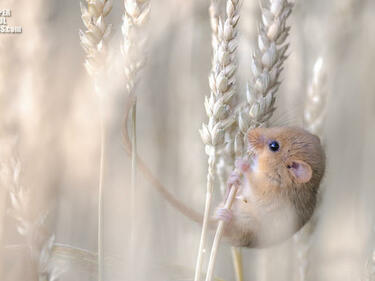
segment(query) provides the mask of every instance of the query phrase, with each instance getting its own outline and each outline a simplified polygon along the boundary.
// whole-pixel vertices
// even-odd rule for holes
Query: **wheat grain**
[[[212,51],[215,52],[218,48],[219,42],[218,35],[218,31],[220,19],[220,13],[219,0],[213,0],[210,2],[209,13],[210,19],[211,35],[211,39]],[[214,61],[212,61],[212,66],[213,68],[215,64]],[[213,54],[212,59],[214,59],[214,55]]]

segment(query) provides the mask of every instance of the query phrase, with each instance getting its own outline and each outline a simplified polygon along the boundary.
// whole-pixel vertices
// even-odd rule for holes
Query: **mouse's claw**
[[[240,176],[236,170],[232,172],[228,179],[227,184],[227,188],[224,196],[225,202],[228,197],[231,189],[234,186],[240,187],[241,185],[241,174]]]
[[[229,189],[232,185],[240,186],[241,184],[241,176],[237,173],[234,171],[229,177],[227,183]]]
[[[216,219],[224,221],[226,223],[230,223],[232,221],[233,215],[231,210],[230,209],[222,208],[218,208],[216,211],[215,217]]]
[[[235,162],[235,167],[240,171],[243,173],[244,173],[248,171],[249,171],[250,167],[250,165],[249,161],[248,161],[244,159],[237,159]]]

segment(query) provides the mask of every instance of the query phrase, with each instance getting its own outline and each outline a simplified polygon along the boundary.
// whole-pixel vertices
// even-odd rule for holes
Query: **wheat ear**
[[[211,201],[214,183],[214,178],[217,152],[221,150],[225,145],[224,138],[225,134],[229,132],[231,126],[235,120],[231,107],[231,102],[232,98],[235,93],[235,79],[234,75],[236,70],[235,53],[237,46],[236,40],[237,30],[237,25],[239,18],[238,12],[239,0],[228,0],[226,7],[227,17],[224,23],[219,20],[217,27],[217,45],[213,52],[213,66],[212,71],[209,77],[209,84],[211,91],[210,96],[206,98],[204,103],[207,115],[209,119],[207,124],[202,124],[202,128],[200,132],[208,158],[208,163],[207,186],[204,216],[196,266],[195,276],[194,280],[199,281],[201,277],[204,250],[209,216],[211,205]]]
[[[212,54],[213,52],[212,59],[211,72],[215,72],[217,66],[217,62],[216,53],[219,48],[220,42],[218,37],[219,23],[221,22],[220,15],[220,9],[219,0],[211,0],[209,10],[210,21],[211,31],[211,36]],[[231,161],[225,161],[224,157],[224,153],[219,153],[225,151],[217,151],[217,154],[220,155],[217,160],[216,167],[216,171],[219,181],[220,185],[220,189],[222,196],[225,194],[225,183],[227,178],[226,171],[229,165],[227,163]]]
[[[216,91],[215,78],[222,73],[225,78],[229,81],[228,88],[225,92],[235,95],[237,90],[235,74],[238,68],[236,53],[238,42],[238,30],[237,26],[239,19],[239,11],[240,1],[226,1],[226,13],[227,17],[224,24],[220,18],[220,11],[217,0],[212,0],[209,11],[210,15],[213,54],[211,74],[209,78],[211,91]],[[224,131],[224,145],[217,147],[216,154],[217,154],[216,169],[216,173],[218,177],[220,185],[220,190],[223,196],[226,188],[226,181],[230,171],[233,170],[234,163],[233,144],[233,126],[228,126]],[[235,99],[231,97],[227,104],[227,109],[221,113],[227,114],[229,118],[233,118],[235,115],[232,109],[235,105]],[[225,39],[220,38],[220,32],[228,33],[228,37]],[[220,106],[220,104],[215,104],[210,101],[212,106]],[[212,107],[211,111],[219,110]]]
[[[261,126],[266,126],[275,109],[275,105],[276,94],[280,84],[279,80],[279,76],[283,69],[283,63],[287,57],[286,54],[289,44],[285,43],[291,28],[286,26],[286,21],[292,10],[293,4],[286,0],[270,0],[267,7],[261,7],[261,21],[259,25],[259,32],[257,42],[258,43],[252,55],[251,64],[251,74],[246,93],[247,100],[241,107],[238,117],[238,124],[239,130],[236,136],[234,146],[234,150],[237,156],[243,157],[246,152],[246,136],[249,129]]]
[[[100,91],[98,84],[106,64],[108,39],[111,32],[111,24],[107,25],[104,19],[110,12],[112,8],[112,0],[86,0],[87,5],[80,3],[83,23],[87,29],[85,32],[80,29],[80,36],[81,44],[86,54],[85,67],[89,74],[94,78],[95,88],[98,97],[98,101],[100,124],[100,163],[98,195],[98,280],[101,281],[103,277],[103,241],[102,224],[103,214],[102,207],[103,187],[104,165],[105,131],[103,111]]]
[[[105,23],[105,18],[110,12],[112,8],[112,0],[86,0],[87,6],[80,2],[82,16],[81,17],[84,24],[87,29],[86,31],[80,30],[79,34],[80,34],[81,45],[86,53],[85,67],[89,74],[93,76],[98,75],[105,66],[106,58],[107,45],[112,26]]]
[[[139,78],[139,73],[144,66],[146,61],[147,55],[145,46],[147,41],[147,35],[145,32],[145,25],[149,18],[151,5],[149,0],[125,0],[124,3],[125,10],[124,11],[122,28],[123,42],[121,49],[124,60],[124,72],[126,79],[126,87],[129,94],[134,94],[134,90]]]
[[[65,270],[64,266],[57,267],[52,258],[52,249],[55,240],[54,235],[49,234],[45,225],[45,221],[47,217],[47,213],[42,213],[36,218],[31,215],[32,211],[32,200],[31,191],[24,185],[20,182],[21,170],[21,162],[17,156],[14,156],[6,162],[2,163],[0,171],[1,177],[1,185],[7,186],[9,192],[10,202],[10,207],[7,212],[17,221],[17,230],[19,234],[25,238],[26,245],[33,265],[35,269],[34,280],[45,281],[56,281]]]

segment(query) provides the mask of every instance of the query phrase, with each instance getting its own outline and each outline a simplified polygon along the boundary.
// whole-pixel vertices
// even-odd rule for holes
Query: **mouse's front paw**
[[[250,162],[244,159],[238,159],[235,161],[235,165],[236,169],[237,169],[243,173],[244,173],[250,170]]]
[[[221,220],[225,222],[226,223],[230,223],[232,221],[233,215],[232,211],[230,209],[222,208],[218,208],[216,211],[215,217],[217,220]]]
[[[232,173],[229,177],[227,183],[229,189],[232,185],[240,186],[241,184],[241,176],[236,172],[232,172]]]

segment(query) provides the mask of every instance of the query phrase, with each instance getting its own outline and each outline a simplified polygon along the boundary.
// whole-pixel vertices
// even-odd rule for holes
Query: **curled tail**
[[[202,224],[203,220],[203,216],[199,213],[187,206],[182,202],[180,200],[176,199],[174,195],[170,193],[154,175],[137,153],[136,158],[137,164],[137,168],[141,171],[146,178],[161,194],[171,205],[181,213],[192,220],[198,223]],[[127,98],[125,106],[125,111],[123,132],[123,136],[125,148],[128,154],[131,154],[132,150],[132,147],[128,132],[128,123],[129,113],[136,100],[135,96],[132,95]]]

